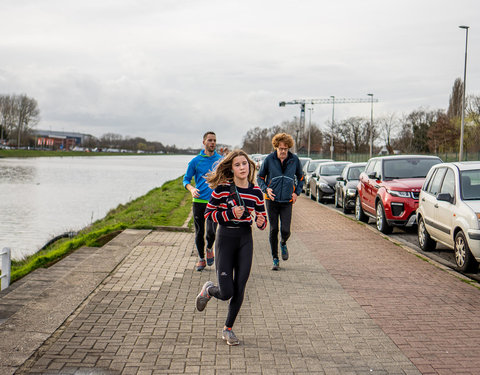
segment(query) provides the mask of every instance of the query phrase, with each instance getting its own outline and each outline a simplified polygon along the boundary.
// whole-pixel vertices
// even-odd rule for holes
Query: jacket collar
[[[205,157],[210,157],[219,156],[219,155],[216,151],[216,149],[213,154],[214,155],[209,156],[206,154],[204,149],[202,149],[199,154],[200,156]]]
[[[289,151],[288,152],[287,157],[284,161],[286,162],[291,159],[293,154]],[[282,163],[278,157],[277,152],[275,149],[273,152],[274,156],[273,157],[281,163]]]

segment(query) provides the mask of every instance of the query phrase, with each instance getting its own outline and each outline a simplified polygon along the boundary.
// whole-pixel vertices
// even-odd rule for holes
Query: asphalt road
[[[415,226],[408,228],[395,227],[392,234],[386,236],[392,239],[408,246],[424,256],[434,260],[458,272],[460,272],[457,268],[454,257],[454,252],[445,246],[437,243],[437,247],[436,250],[428,252],[421,250],[418,244],[417,233],[417,226]],[[323,205],[336,211],[340,214],[344,215],[344,214],[341,208],[336,208],[332,201]],[[480,282],[480,272],[475,273],[462,273],[470,278]],[[376,230],[374,219],[370,219],[368,225],[369,225]],[[355,220],[354,214],[353,212],[345,215]]]

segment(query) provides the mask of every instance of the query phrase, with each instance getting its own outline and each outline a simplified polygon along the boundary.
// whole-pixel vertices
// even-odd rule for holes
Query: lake
[[[139,156],[130,155],[124,156],[58,157],[26,158],[0,158],[0,248],[9,247],[12,251],[12,259],[18,259],[36,252],[53,237],[69,231],[77,231],[97,220],[102,218],[113,208],[142,196],[152,189],[184,174],[188,163],[195,156],[191,155],[161,155],[155,156],[143,155]]]

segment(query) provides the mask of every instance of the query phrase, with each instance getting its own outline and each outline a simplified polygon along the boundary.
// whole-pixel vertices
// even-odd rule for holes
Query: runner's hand
[[[273,192],[273,189],[269,188],[267,188],[266,191],[269,198],[273,201],[274,201],[275,195]]]
[[[295,193],[293,193],[292,196],[292,204],[295,204],[296,201],[298,197],[299,196]]]
[[[233,209],[233,213],[235,217],[235,218],[239,219],[243,216],[245,209],[243,206],[234,206]]]
[[[258,215],[256,219],[256,223],[259,228],[260,228],[264,225],[265,221],[265,217],[262,215]]]
[[[198,198],[200,196],[199,191],[197,188],[192,187],[189,189],[191,194],[193,198]]]

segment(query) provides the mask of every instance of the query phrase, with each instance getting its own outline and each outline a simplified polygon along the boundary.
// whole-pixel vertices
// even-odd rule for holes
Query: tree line
[[[0,95],[0,140],[2,141],[8,139],[10,144],[18,147],[24,144],[28,143],[28,139],[34,126],[40,121],[40,112],[37,101],[33,98],[31,98],[24,94],[19,95]]]
[[[333,136],[334,154],[368,154],[370,150],[370,140],[372,136],[374,147],[373,152],[377,153],[384,147],[389,155],[396,152],[405,153],[426,153],[437,154],[458,152],[461,124],[463,89],[463,81],[458,77],[453,85],[447,110],[418,108],[407,114],[398,115],[394,113],[384,116],[375,118],[371,127],[371,118],[361,117],[352,117],[333,122],[327,122],[326,130],[321,130],[318,124],[312,123],[309,132],[309,125],[304,129],[300,129],[300,121],[296,118],[268,128],[256,127],[249,130],[244,137],[242,148],[249,153],[267,153],[272,151],[271,138],[279,132],[286,132],[292,135],[295,141],[298,153],[306,154],[308,149],[308,138],[310,138],[310,150],[313,155],[329,155]],[[470,95],[466,97],[464,137],[464,149],[468,152],[480,153],[480,96]]]
[[[164,145],[163,143],[155,141],[147,141],[146,139],[139,137],[131,137],[127,136],[123,137],[122,135],[114,133],[107,133],[99,137],[89,136],[84,139],[83,146],[91,150],[98,149],[105,150],[109,149],[126,150],[137,152],[156,153],[195,153],[199,150],[185,149],[180,149],[175,146],[177,145]]]

